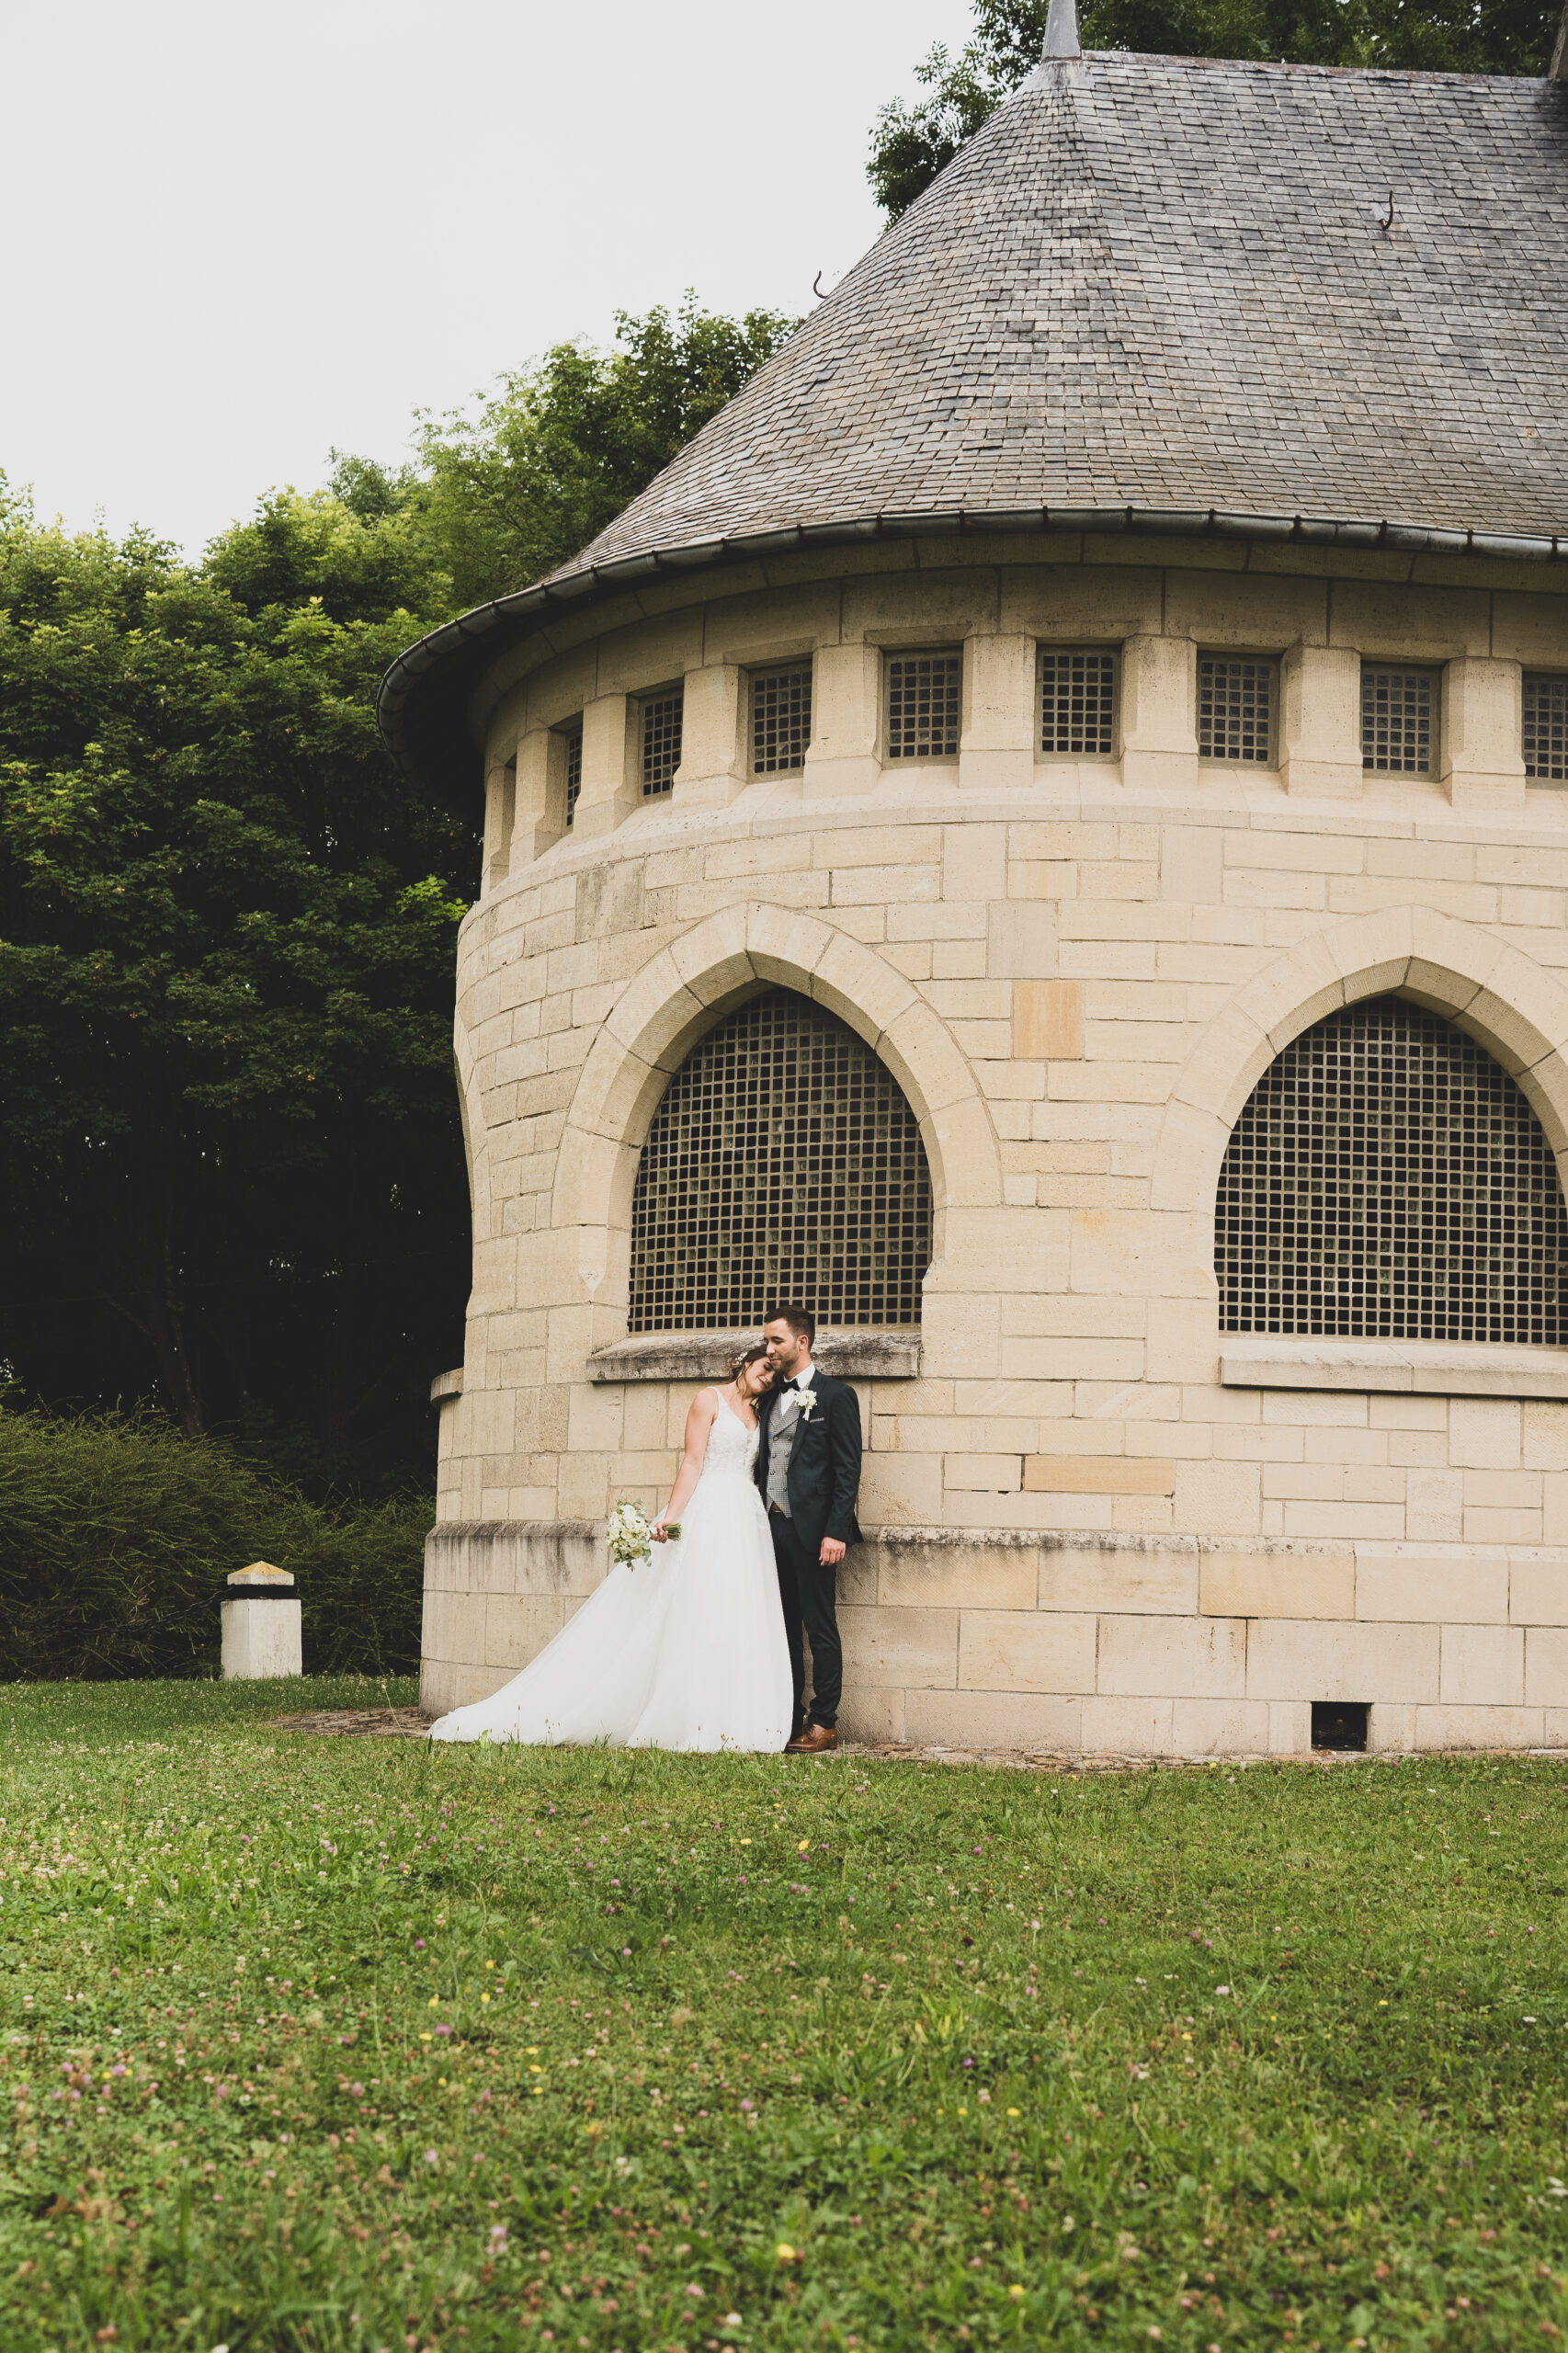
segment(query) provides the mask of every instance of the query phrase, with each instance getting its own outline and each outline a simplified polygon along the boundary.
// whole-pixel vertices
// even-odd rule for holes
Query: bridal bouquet
[[[607,1543],[610,1560],[617,1564],[624,1563],[633,1568],[652,1557],[652,1524],[640,1502],[623,1499],[612,1509],[607,1524]],[[671,1539],[679,1539],[680,1523],[666,1524],[665,1532]]]

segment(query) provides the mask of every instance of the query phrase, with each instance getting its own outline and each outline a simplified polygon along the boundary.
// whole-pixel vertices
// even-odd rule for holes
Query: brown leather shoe
[[[803,1732],[787,1746],[786,1755],[819,1755],[835,1749],[838,1744],[838,1736],[835,1728],[809,1722]]]

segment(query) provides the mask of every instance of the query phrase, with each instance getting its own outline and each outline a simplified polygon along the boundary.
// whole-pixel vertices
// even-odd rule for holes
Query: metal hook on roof
[[[1379,224],[1380,233],[1386,236],[1392,234],[1395,217],[1395,192],[1391,188],[1388,193],[1389,210],[1386,218],[1380,218]]]

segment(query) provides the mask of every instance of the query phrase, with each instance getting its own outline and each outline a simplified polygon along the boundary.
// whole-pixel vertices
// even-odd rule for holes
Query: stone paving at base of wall
[[[1252,1754],[1163,1757],[1125,1755],[1071,1755],[997,1749],[968,1749],[911,1744],[845,1741],[837,1750],[809,1761],[818,1766],[867,1760],[967,1766],[1059,1775],[1165,1769],[1203,1770],[1226,1766],[1250,1768],[1282,1764],[1326,1766],[1401,1762],[1406,1755],[1427,1759],[1441,1754],[1490,1755],[1568,1759],[1568,1749],[1550,1748],[1403,1752],[1313,1750],[1267,1757]],[[423,1737],[437,1718],[420,1708],[307,1711],[273,1720],[270,1729],[329,1736]]]

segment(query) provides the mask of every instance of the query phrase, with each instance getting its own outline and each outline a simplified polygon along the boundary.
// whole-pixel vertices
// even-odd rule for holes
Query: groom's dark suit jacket
[[[811,1382],[818,1403],[810,1416],[798,1415],[787,1482],[794,1534],[813,1561],[824,1538],[851,1544],[862,1540],[855,1511],[861,1466],[862,1438],[858,1403],[852,1386],[814,1370]],[[766,1503],[769,1427],[783,1389],[778,1387],[763,1395],[759,1418],[761,1435],[755,1478]]]

